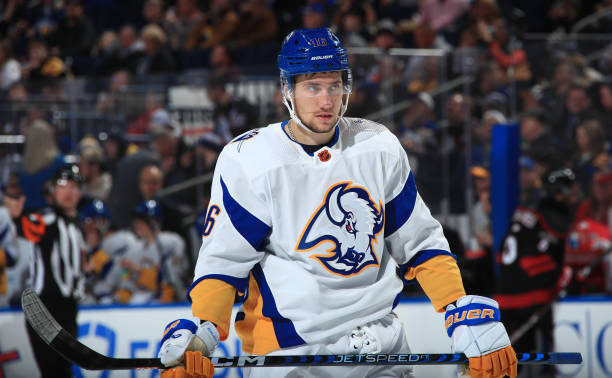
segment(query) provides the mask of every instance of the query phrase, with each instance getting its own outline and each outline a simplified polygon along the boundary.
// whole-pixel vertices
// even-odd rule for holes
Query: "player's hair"
[[[297,116],[294,101],[294,90],[295,78],[300,75],[324,72],[342,72],[343,92],[342,107],[339,114],[341,118],[347,109],[349,96],[352,90],[352,73],[349,66],[347,52],[336,35],[326,28],[317,28],[313,29],[297,29],[286,36],[277,60],[280,71],[281,86],[284,104],[287,108],[292,119],[305,130],[309,130]]]

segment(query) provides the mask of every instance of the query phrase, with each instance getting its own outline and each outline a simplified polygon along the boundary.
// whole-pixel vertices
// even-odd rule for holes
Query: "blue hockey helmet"
[[[101,219],[110,219],[111,217],[110,211],[107,205],[102,201],[97,199],[90,202],[90,203],[83,207],[79,214],[79,218],[83,221],[89,219],[94,219],[96,220]]]
[[[111,220],[112,222],[110,211],[106,204],[102,200],[95,199],[82,208],[78,216],[80,221],[85,228],[87,233],[87,225],[94,225],[95,227],[101,234],[105,234],[111,226]]]
[[[344,114],[348,105],[348,97],[352,90],[353,77],[349,65],[347,52],[336,35],[327,28],[314,28],[312,29],[298,29],[293,31],[285,37],[277,61],[279,66],[283,101],[293,120],[301,126],[307,129],[297,116],[293,103],[293,85],[295,76],[303,74],[338,71],[342,72],[343,90],[343,105],[339,117]]]
[[[292,32],[285,38],[279,55],[277,60],[281,76],[291,88],[292,86],[291,78],[298,75],[311,73],[337,71],[341,71],[346,72],[347,76],[343,78],[343,85],[346,93],[350,93],[352,88],[352,76],[350,73],[347,51],[342,45],[338,37],[327,28],[316,28],[314,29],[299,29]]]
[[[160,221],[162,217],[162,211],[160,206],[158,202],[154,200],[147,200],[135,206],[132,212],[133,217],[136,218],[148,220],[154,219]]]

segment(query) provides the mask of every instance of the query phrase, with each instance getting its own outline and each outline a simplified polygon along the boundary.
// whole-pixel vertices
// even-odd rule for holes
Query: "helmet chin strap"
[[[283,103],[288,110],[291,118],[295,123],[299,125],[302,129],[308,133],[313,134],[317,134],[314,132],[304,124],[295,111],[293,95],[291,92],[288,95],[286,87],[283,90]],[[342,105],[339,116],[338,121],[342,118],[347,109],[348,105],[349,98],[349,94],[343,94]]]

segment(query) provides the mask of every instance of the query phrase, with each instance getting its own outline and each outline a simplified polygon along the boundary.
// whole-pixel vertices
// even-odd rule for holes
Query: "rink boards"
[[[191,318],[190,308],[185,305],[157,305],[153,306],[129,306],[83,307],[79,314],[79,332],[81,341],[101,353],[115,357],[152,357],[157,353],[161,331],[168,322],[180,317]],[[595,377],[612,376],[612,298],[600,297],[568,299],[555,305],[555,324],[556,352],[582,352],[584,359],[583,365],[564,366],[559,369],[560,376]],[[404,324],[413,353],[441,353],[450,352],[450,345],[443,326],[442,314],[436,314],[428,300],[403,300],[395,310]],[[37,377],[38,373],[29,347],[22,312],[14,309],[0,310],[0,377]],[[78,368],[74,377],[159,377],[158,371],[82,371]],[[416,377],[454,377],[454,367],[428,367],[416,367]],[[240,342],[233,334],[216,350],[219,355],[231,356],[240,354]],[[217,369],[215,377],[243,377],[239,369]]]

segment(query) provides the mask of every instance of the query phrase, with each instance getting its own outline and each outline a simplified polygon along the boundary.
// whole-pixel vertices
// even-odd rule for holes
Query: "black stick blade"
[[[25,289],[22,294],[22,304],[24,313],[27,321],[30,325],[41,338],[57,352],[66,359],[82,368],[89,370],[123,370],[159,368],[165,367],[158,358],[114,358],[103,355],[93,350],[81,343],[72,335],[61,327],[61,326],[53,317],[44,305],[36,293],[30,289]]]

